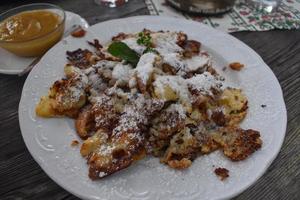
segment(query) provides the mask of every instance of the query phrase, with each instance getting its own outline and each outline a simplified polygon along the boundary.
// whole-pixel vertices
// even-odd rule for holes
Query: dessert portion
[[[248,108],[248,101],[242,90],[238,88],[224,87],[225,78],[219,75],[212,65],[212,58],[207,52],[201,49],[201,42],[190,40],[184,32],[178,32],[160,31],[156,32],[144,29],[141,33],[127,34],[121,33],[113,37],[111,42],[106,46],[102,46],[97,39],[88,43],[94,48],[94,52],[86,49],[80,49],[67,53],[68,62],[65,67],[65,77],[55,82],[51,88],[47,96],[42,97],[36,108],[37,115],[43,117],[69,117],[74,118],[77,133],[83,140],[80,151],[81,155],[86,159],[89,166],[89,177],[94,180],[105,177],[129,166],[148,155],[152,155],[159,158],[160,162],[176,169],[187,169],[197,157],[220,149],[231,161],[240,161],[245,159],[261,147],[262,143],[259,132],[251,129],[245,130],[238,126],[246,116]]]

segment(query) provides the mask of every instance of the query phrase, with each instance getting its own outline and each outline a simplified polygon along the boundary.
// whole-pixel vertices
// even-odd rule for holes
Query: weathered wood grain
[[[272,69],[279,80],[283,90],[288,112],[288,128],[286,138],[283,146],[279,155],[267,171],[259,181],[250,188],[235,198],[236,200],[265,199],[285,199],[287,200],[300,199],[300,30],[288,31],[283,31],[277,30],[266,32],[246,32],[234,33],[233,35],[247,44],[260,54],[265,61]],[[24,143],[20,132],[18,120],[18,106],[23,84],[27,77],[21,77],[5,75],[0,75],[0,199],[46,199],[72,200],[77,198],[60,187],[47,176],[33,159],[27,150]],[[0,12],[16,6],[32,2],[50,2],[60,5],[65,9],[78,13],[87,19],[91,24],[110,19],[138,15],[149,14],[142,0],[132,0],[126,5],[117,9],[107,9],[95,5],[92,0],[51,0],[47,1],[29,0],[8,0],[6,1],[0,1]]]

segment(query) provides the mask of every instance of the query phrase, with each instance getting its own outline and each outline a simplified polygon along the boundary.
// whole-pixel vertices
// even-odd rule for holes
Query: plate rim
[[[282,130],[279,131],[283,133],[279,142],[278,149],[274,153],[272,157],[270,157],[268,162],[261,170],[260,174],[251,182],[249,182],[242,187],[236,192],[228,195],[224,195],[221,199],[229,199],[234,197],[240,194],[253,185],[262,177],[278,155],[281,149],[286,136],[287,126],[287,111],[283,91],[279,82],[276,76],[272,70],[264,61],[258,53],[257,53],[250,47],[242,41],[231,35],[227,33],[210,27],[204,24],[184,19],[179,19],[171,17],[159,16],[142,15],[138,16],[135,16],[123,18],[107,20],[90,26],[87,30],[92,30],[96,25],[102,24],[102,25],[116,22],[121,21],[126,22],[127,19],[134,20],[132,19],[141,20],[147,20],[150,18],[161,18],[165,20],[175,20],[173,19],[179,20],[185,23],[195,24],[203,26],[212,30],[212,31],[227,35],[229,37],[237,42],[249,51],[251,51],[256,57],[256,59],[260,59],[261,62],[265,64],[265,66],[270,74],[275,78],[277,86],[276,87],[281,91],[277,91],[280,96],[280,101],[282,101],[283,110],[282,117]],[[24,99],[24,88],[30,77],[31,71],[25,81],[22,89],[22,93],[20,101],[18,110],[19,122],[21,133],[26,146],[31,155],[34,159],[48,176],[50,178],[65,190],[74,195],[82,199],[93,199],[96,197],[82,195],[80,192],[74,190],[70,187],[68,185],[64,184],[58,179],[45,169],[44,164],[39,160],[37,155],[29,148],[29,144],[27,144],[26,140],[22,131],[22,127],[21,122],[22,121],[20,113],[21,113],[21,104]],[[50,50],[56,46],[60,41],[54,46]],[[47,52],[42,59],[48,54]]]

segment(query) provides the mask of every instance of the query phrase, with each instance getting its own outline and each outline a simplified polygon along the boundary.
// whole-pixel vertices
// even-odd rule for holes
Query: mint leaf
[[[113,42],[108,48],[108,52],[112,55],[116,57],[120,58],[128,62],[134,66],[134,68],[137,64],[140,58],[139,54],[130,48],[129,49],[128,45],[122,42]]]

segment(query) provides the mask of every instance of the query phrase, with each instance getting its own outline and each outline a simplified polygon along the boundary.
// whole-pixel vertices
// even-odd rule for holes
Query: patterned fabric
[[[259,10],[253,8],[244,3],[244,1],[239,0],[232,10],[222,16],[216,17],[197,17],[186,14],[176,10],[166,5],[165,0],[145,0],[146,3],[151,15],[169,16],[189,19],[201,22],[220,30],[227,32],[250,31],[265,31],[275,29],[300,29],[300,0],[283,0],[279,7],[277,12],[269,13]]]

